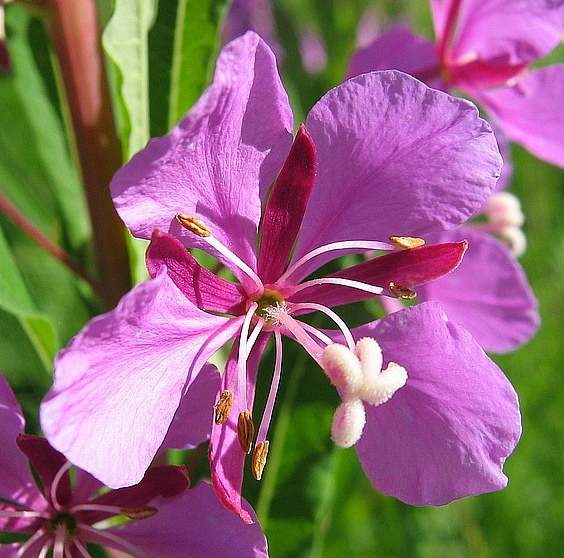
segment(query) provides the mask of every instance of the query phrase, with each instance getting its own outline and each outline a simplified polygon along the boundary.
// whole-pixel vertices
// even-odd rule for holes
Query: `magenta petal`
[[[111,185],[112,195],[118,212],[135,236],[149,239],[155,228],[174,233],[188,246],[208,247],[199,237],[181,228],[174,218],[178,212],[193,215],[205,221],[217,239],[232,250],[250,266],[254,268],[257,228],[261,213],[261,200],[282,166],[291,144],[292,116],[287,97],[280,80],[272,50],[254,33],[250,32],[226,46],[219,56],[213,83],[181,122],[167,136],[153,140],[114,176]]]
[[[200,265],[195,259],[175,237],[158,229],[153,232],[150,244],[146,253],[147,267],[150,275],[154,278],[162,266],[166,265],[168,275],[185,296],[199,308],[207,311],[224,313],[236,315],[244,312],[245,301],[237,286],[219,277]]]
[[[0,376],[0,472],[0,499],[17,502],[32,509],[44,509],[48,504],[38,490],[30,469],[27,457],[21,452],[16,442],[17,437],[23,432],[24,422],[22,411],[9,385],[1,373]],[[15,530],[29,524],[29,520],[17,521],[7,518],[0,518],[0,530]]]
[[[109,313],[95,318],[59,354],[55,363],[55,382],[40,408],[42,428],[52,445],[67,456],[72,463],[89,472],[110,487],[117,488],[139,482],[163,441],[184,392],[206,361],[216,350],[235,336],[241,327],[241,320],[214,316],[200,311],[175,287],[163,267],[155,279],[142,283],[122,298],[116,309]]]
[[[213,364],[206,364],[198,374],[183,397],[173,419],[161,448],[161,451],[167,448],[184,449],[192,449],[210,438],[213,419],[213,407],[216,402],[221,380],[218,369]]]
[[[209,448],[209,454],[213,485],[217,495],[225,507],[239,515],[247,523],[252,523],[253,519],[243,505],[241,494],[244,466],[246,455],[239,442],[237,435],[237,425],[239,413],[243,411],[240,401],[236,399],[231,412],[227,421],[220,425],[213,425]],[[247,362],[247,408],[252,411],[256,381],[259,363],[271,333],[261,333],[255,344]],[[236,355],[237,345],[235,345],[230,356],[222,380],[221,390],[232,389],[237,381],[237,368]],[[257,417],[253,415],[253,420],[257,422]]]
[[[507,378],[465,330],[456,324],[446,321],[439,305],[435,303],[424,303],[397,312],[379,321],[354,331],[355,337],[372,336],[381,344],[385,362],[394,361],[406,368],[408,376],[407,384],[396,392],[389,401],[377,407],[366,405],[367,421],[363,434],[356,447],[363,468],[376,488],[411,505],[444,505],[455,499],[501,489],[508,483],[502,469],[505,459],[513,450],[520,436],[521,428],[517,395]]]
[[[311,191],[314,184],[316,169],[316,155],[315,146],[303,123],[299,129],[289,154],[269,194],[261,225],[261,240],[258,264],[258,273],[264,284],[274,283],[284,271],[301,225]]]
[[[540,323],[538,304],[521,266],[507,248],[496,238],[467,226],[440,234],[441,241],[465,237],[469,242],[469,248],[460,266],[452,273],[424,286],[418,291],[420,300],[433,300],[438,301],[450,320],[459,324],[469,331],[479,344],[486,350],[496,352],[506,352],[514,350],[527,341],[536,333]]]
[[[174,498],[157,498],[150,503],[159,510],[153,517],[139,521],[131,521],[120,527],[109,530],[134,545],[150,558],[185,558],[189,557],[208,558],[228,557],[233,558],[266,558],[268,555],[266,539],[258,523],[247,525],[240,518],[223,507],[209,484],[201,483],[196,487],[186,491]],[[249,505],[245,503],[245,507],[252,518],[257,519]]]
[[[318,175],[309,202],[294,258],[300,257],[316,247],[336,241],[358,239],[385,240],[393,235],[421,236],[434,231],[449,229],[465,221],[484,204],[497,180],[502,163],[494,136],[488,124],[478,116],[477,108],[468,102],[427,87],[416,79],[396,71],[387,71],[362,75],[347,81],[329,92],[317,103],[308,116],[307,125],[318,151]]]
[[[514,86],[487,90],[471,90],[472,94],[485,108],[510,139],[522,145],[536,156],[559,166],[564,167],[564,112],[562,108],[562,99],[564,99],[564,64],[558,64],[531,71],[523,75]]]
[[[546,55],[560,42],[564,23],[564,5],[560,2],[541,0],[530,0],[523,2],[512,0],[464,0],[461,4],[452,49],[454,59],[475,53],[481,60],[495,61],[500,64],[518,64],[524,62],[531,62]],[[445,2],[445,13],[448,5],[455,2]]]
[[[446,89],[440,78],[440,64],[437,54],[435,45],[432,41],[415,35],[409,28],[402,26],[396,26],[379,36],[368,46],[355,52],[351,58],[347,72],[347,78],[373,71],[382,70],[399,70],[413,76],[438,89]]]

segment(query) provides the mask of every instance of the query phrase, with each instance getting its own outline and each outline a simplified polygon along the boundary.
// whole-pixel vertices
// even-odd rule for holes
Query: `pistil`
[[[353,351],[343,345],[335,343],[327,347],[323,353],[322,364],[324,370],[331,381],[339,390],[343,401],[334,414],[332,426],[332,438],[337,445],[344,448],[352,446],[360,439],[366,421],[364,403],[377,406],[388,401],[398,389],[404,386],[407,381],[407,372],[403,367],[391,362],[383,371],[382,364],[383,360],[381,348],[374,338],[362,338],[356,345]]]

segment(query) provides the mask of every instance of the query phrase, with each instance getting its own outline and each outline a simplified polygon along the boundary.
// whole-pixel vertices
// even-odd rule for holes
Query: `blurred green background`
[[[337,449],[329,438],[331,417],[338,397],[322,373],[288,342],[285,348],[285,366],[271,436],[271,450],[262,481],[258,483],[247,473],[243,492],[255,507],[267,535],[273,557],[337,558],[416,557],[428,558],[562,557],[564,546],[564,398],[562,334],[564,309],[564,172],[513,146],[514,176],[510,190],[520,198],[526,217],[527,251],[521,260],[540,303],[542,326],[534,339],[514,354],[493,357],[514,383],[521,400],[524,431],[522,440],[504,468],[511,482],[505,491],[459,501],[441,508],[413,508],[378,493],[367,481],[354,451]],[[90,228],[70,145],[65,133],[66,113],[60,102],[59,85],[42,25],[17,5],[6,7],[6,26],[15,73],[0,75],[0,189],[43,233],[65,248],[82,266],[91,267]],[[217,51],[216,30],[226,2],[217,1],[161,0],[157,3],[127,0],[115,3],[147,14],[145,28],[117,30],[141,42],[138,55],[146,75],[128,75],[128,58],[120,58],[119,41],[109,33],[104,44],[113,61],[114,90],[126,160],[152,135],[163,135],[196,99],[209,78]],[[89,287],[32,243],[13,223],[0,214],[0,369],[8,378],[24,408],[30,432],[38,431],[37,406],[51,382],[52,358],[99,308]],[[349,56],[354,49],[359,20],[367,15],[382,27],[401,16],[421,33],[433,37],[427,1],[280,0],[272,4],[282,54],[281,71],[299,123],[318,98],[342,80]],[[314,75],[304,69],[297,44],[299,35],[312,31],[321,35],[328,55],[326,68]],[[141,247],[131,252],[138,279],[143,278]],[[267,390],[272,363],[266,360],[258,397]],[[98,2],[104,22],[113,10],[109,2]],[[564,50],[560,46],[546,62],[564,61]],[[179,22],[180,6],[188,15]],[[132,90],[122,88],[129,78]]]

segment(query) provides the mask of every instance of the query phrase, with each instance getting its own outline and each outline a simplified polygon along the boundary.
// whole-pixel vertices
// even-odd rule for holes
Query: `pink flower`
[[[29,536],[23,543],[0,544],[0,553],[3,557],[26,558],[45,557],[50,549],[54,558],[73,556],[90,557],[88,545],[92,543],[125,552],[137,558],[185,557],[187,548],[200,557],[223,555],[228,548],[229,556],[267,556],[266,541],[258,525],[245,525],[218,503],[211,486],[203,483],[188,491],[189,481],[182,467],[160,466],[150,468],[138,485],[113,491],[104,491],[101,483],[80,468],[71,476],[71,463],[43,438],[22,433],[24,422],[20,407],[5,379],[0,374],[0,440],[2,447],[0,458],[0,532]],[[30,468],[31,463],[41,482],[41,490],[36,484]]]
[[[358,51],[351,60],[348,76],[381,69],[399,69],[417,77],[432,86],[445,90],[460,89],[483,106],[493,120],[511,140],[521,144],[537,156],[559,166],[564,166],[564,115],[561,104],[564,93],[564,64],[558,64],[532,70],[531,65],[551,52],[561,42],[564,23],[564,2],[547,0],[430,0],[436,37],[435,43],[417,36],[405,27],[398,27],[390,30],[364,49]]]
[[[244,461],[255,445],[250,466],[259,480],[268,454],[268,431],[282,369],[282,336],[296,339],[333,380],[322,354],[337,341],[353,354],[358,338],[332,308],[377,296],[411,298],[415,287],[448,273],[461,262],[466,242],[425,245],[420,237],[457,226],[484,204],[497,179],[501,162],[494,136],[473,105],[432,89],[399,72],[374,73],[350,80],[329,92],[314,106],[292,143],[292,114],[270,49],[255,33],[249,33],[226,46],[219,57],[214,82],[187,116],[166,137],[155,139],[116,174],[111,186],[117,210],[135,236],[151,239],[146,260],[152,279],[134,288],[112,312],[91,321],[56,358],[55,384],[40,408],[42,425],[51,443],[80,466],[114,487],[137,482],[158,450],[184,393],[189,394],[207,360],[221,347],[234,340],[222,377],[216,405],[203,417],[213,429],[210,444],[213,485],[222,502],[249,522],[253,519],[242,506],[241,489]],[[396,382],[390,401],[377,398],[367,386],[346,393],[368,406],[365,425],[357,424],[357,448],[364,447],[361,461],[378,488],[414,503],[444,503],[458,497],[501,488],[507,482],[500,468],[519,437],[520,427],[516,395],[502,373],[467,334],[446,323],[440,310],[430,304],[404,313],[367,325],[362,336],[376,339],[385,329],[397,330],[403,353],[383,334],[383,362],[392,360],[407,370],[407,383]],[[386,480],[393,471],[379,471],[381,458],[368,455],[375,422],[371,409],[387,408],[396,398],[413,413],[422,411],[436,435],[434,451],[416,453],[429,474],[407,475],[392,486]],[[255,435],[254,394],[259,362],[271,337],[276,353],[271,390]],[[310,275],[338,257],[377,249],[387,254],[333,273]],[[435,414],[425,412],[428,398],[449,398],[458,384],[467,395]],[[313,328],[302,317],[315,311],[326,315],[337,327],[329,332]],[[217,274],[203,267],[186,247],[202,250],[221,263]],[[491,382],[491,403],[481,403],[485,383]],[[340,443],[350,433],[337,424],[335,438]],[[404,456],[415,441],[406,431]],[[436,378],[428,395],[425,376]],[[448,461],[449,467],[437,472],[438,461]],[[476,382],[470,379],[475,368],[480,369]],[[453,407],[466,416],[450,416]],[[478,416],[482,408],[488,409],[486,418]]]

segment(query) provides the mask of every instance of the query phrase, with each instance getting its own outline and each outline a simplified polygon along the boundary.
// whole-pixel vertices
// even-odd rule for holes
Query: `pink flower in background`
[[[548,54],[561,42],[564,25],[564,1],[558,0],[430,0],[436,37],[435,42],[417,36],[405,27],[393,28],[352,57],[348,73],[349,77],[373,70],[398,69],[417,77],[432,86],[444,90],[459,89],[481,104],[495,123],[511,140],[521,144],[535,155],[556,165],[564,166],[564,148],[561,140],[564,133],[564,112],[560,109],[564,95],[564,64],[559,64],[533,69],[531,65]]]
[[[381,341],[383,363],[392,360],[405,368],[407,379],[395,378],[392,393],[379,398],[370,378],[361,386],[340,386],[334,375],[335,367],[323,361],[324,351],[336,341],[353,354],[358,338],[332,308],[377,296],[411,298],[413,288],[446,274],[459,264],[466,248],[465,242],[421,246],[420,236],[438,234],[462,223],[486,202],[499,175],[501,160],[492,131],[472,104],[432,89],[404,74],[392,71],[369,74],[348,81],[327,93],[313,108],[292,143],[293,117],[270,49],[255,33],[248,33],[223,48],[213,82],[196,105],[167,136],[153,140],[114,176],[111,186],[116,208],[135,236],[151,239],[146,261],[152,278],[129,292],[114,311],[92,320],[56,358],[55,384],[41,406],[41,423],[51,443],[80,466],[114,488],[138,482],[162,443],[183,394],[189,395],[209,357],[233,340],[214,410],[201,411],[211,428],[210,455],[214,488],[224,504],[250,523],[253,519],[242,505],[241,490],[245,457],[254,448],[250,468],[259,480],[269,451],[267,435],[282,369],[282,335],[292,338],[304,347],[356,409],[367,406],[365,426],[357,422],[357,450],[374,485],[409,502],[442,504],[455,498],[501,488],[507,482],[500,469],[519,437],[520,425],[516,396],[507,380],[466,332],[446,322],[440,310],[431,304],[404,311],[360,329],[362,336]],[[419,442],[406,431],[401,449],[389,448],[405,478],[391,482],[395,469],[382,470],[382,457],[368,455],[379,416],[389,417],[391,430],[411,422],[431,433],[433,451],[414,448]],[[275,362],[271,390],[255,437],[254,394],[259,362],[271,336],[275,342]],[[377,249],[387,254],[327,275],[310,275],[337,257]],[[300,318],[315,311],[326,315],[337,327],[332,331],[318,330]],[[202,266],[186,248],[202,249],[221,263],[218,275]],[[337,417],[336,443],[353,440]],[[381,412],[405,391],[397,411]],[[422,460],[410,471],[405,461],[411,454]],[[379,377],[381,367],[377,359],[369,369]],[[481,401],[487,388],[490,401]],[[427,412],[437,404],[441,411]]]
[[[564,131],[564,114],[560,108],[564,81],[564,65],[532,70],[529,65],[552,50],[560,42],[564,16],[564,3],[535,0],[525,2],[468,0],[431,1],[437,38],[435,42],[416,36],[406,27],[398,26],[380,36],[369,46],[358,51],[351,59],[348,76],[374,70],[399,69],[417,77],[434,87],[445,90],[460,89],[483,105],[497,125],[496,133],[505,161],[502,177],[491,198],[478,213],[487,219],[456,230],[447,231],[426,239],[435,243],[471,238],[470,248],[461,266],[454,273],[418,290],[419,300],[437,300],[450,318],[467,328],[485,349],[496,352],[512,351],[531,339],[540,325],[538,305],[521,266],[516,260],[525,250],[526,240],[521,228],[524,218],[516,198],[503,190],[507,185],[511,172],[506,136],[522,144],[538,156],[560,165],[564,164],[561,138]],[[401,307],[388,305],[389,311]]]
[[[54,558],[73,556],[90,557],[88,545],[92,543],[125,552],[137,558],[185,557],[188,547],[193,556],[212,557],[222,555],[228,547],[232,557],[267,557],[266,540],[258,525],[245,525],[219,503],[211,486],[203,483],[188,491],[189,481],[183,468],[172,466],[151,467],[138,485],[113,491],[105,491],[102,484],[83,470],[77,469],[74,476],[70,475],[71,464],[42,437],[23,434],[24,421],[20,407],[5,379],[0,374],[0,440],[2,447],[0,458],[0,532],[29,536],[26,541],[0,544],[0,555],[4,557],[30,558],[46,556],[50,548]],[[41,490],[35,483],[30,463],[41,481]]]

